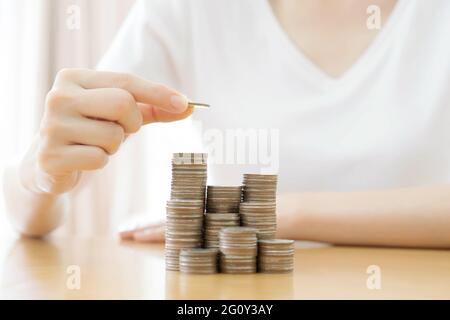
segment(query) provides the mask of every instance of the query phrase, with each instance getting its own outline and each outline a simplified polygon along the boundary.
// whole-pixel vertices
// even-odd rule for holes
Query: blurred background
[[[135,0],[0,0],[0,71],[0,94],[2,113],[0,120],[0,171],[6,164],[17,161],[26,150],[38,128],[44,106],[45,95],[51,87],[54,77],[58,70],[64,67],[73,67],[94,68],[104,53]],[[89,225],[93,225],[102,233],[110,232],[112,227],[109,223],[99,224],[100,220],[104,221],[105,217],[90,217],[91,212],[85,212],[85,217],[81,212],[76,220],[68,224],[66,228],[78,234],[80,230],[87,230]],[[3,196],[0,198],[0,236],[13,231],[6,220]],[[95,223],[91,219],[98,219]]]

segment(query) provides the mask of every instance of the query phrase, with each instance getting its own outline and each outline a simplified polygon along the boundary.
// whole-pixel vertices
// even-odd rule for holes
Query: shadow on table
[[[1,286],[4,288],[9,288],[8,292],[8,296],[0,296],[0,298],[7,299],[23,298],[25,296],[31,297],[38,296],[45,298],[53,298],[46,294],[52,289],[62,290],[65,286],[65,274],[60,270],[61,258],[60,250],[55,245],[48,241],[35,239],[19,238],[11,246],[2,264],[0,279]],[[42,265],[45,261],[45,267]]]
[[[195,275],[168,271],[166,274],[166,299],[222,299],[226,300],[231,299],[292,299],[294,296],[294,283],[292,274],[235,274]]]

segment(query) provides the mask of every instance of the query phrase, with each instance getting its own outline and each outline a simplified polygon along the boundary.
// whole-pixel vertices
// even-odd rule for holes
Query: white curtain
[[[108,46],[134,0],[0,0],[0,102],[1,106],[0,127],[0,171],[8,162],[17,161],[26,149],[37,129],[43,110],[45,95],[51,86],[53,77],[59,69],[65,67],[94,67]],[[12,232],[5,218],[4,198],[0,196],[0,236]]]

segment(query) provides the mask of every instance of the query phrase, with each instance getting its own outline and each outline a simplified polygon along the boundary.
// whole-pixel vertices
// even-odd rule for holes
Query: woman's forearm
[[[18,168],[14,166],[6,168],[4,173],[3,182],[4,194],[7,208],[7,212],[11,222],[18,231],[24,235],[37,237],[45,235],[59,226],[65,213],[67,206],[65,205],[66,199],[66,195],[54,195],[34,192],[25,188],[21,182]]]
[[[450,185],[435,186],[360,192],[331,192],[284,194],[279,197],[278,214],[279,237],[327,242],[335,244],[358,245],[369,245],[421,247],[450,248]]]

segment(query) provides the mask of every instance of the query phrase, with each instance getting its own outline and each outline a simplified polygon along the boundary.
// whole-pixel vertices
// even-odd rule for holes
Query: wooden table
[[[372,299],[413,299],[417,298],[432,299],[450,299],[450,251],[440,250],[420,250],[348,247],[311,246],[298,243],[295,255],[295,273],[286,275],[253,274],[249,275],[191,275],[165,271],[163,246],[128,243],[122,243],[116,239],[49,238],[45,240],[15,239],[1,240],[0,245],[0,298],[7,299],[21,298],[56,299],[240,299],[345,299],[349,298]],[[367,268],[372,265],[379,266],[381,273],[381,289],[368,289],[366,282],[369,276]],[[80,271],[80,289],[74,288],[74,277]]]

